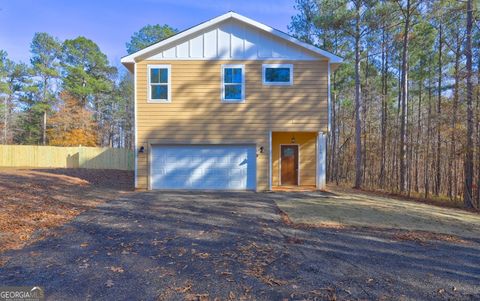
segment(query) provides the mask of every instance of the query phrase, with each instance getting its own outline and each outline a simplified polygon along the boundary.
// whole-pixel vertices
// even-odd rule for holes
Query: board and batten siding
[[[243,22],[231,20],[216,25],[200,31],[186,38],[180,40],[174,45],[168,46],[147,58],[151,60],[178,59],[237,59],[242,60],[273,59],[318,60],[318,57],[302,48],[294,46],[291,42],[279,38]]]
[[[256,144],[257,148],[264,147],[264,153],[257,156],[257,190],[267,190],[269,185],[269,132],[326,132],[328,124],[328,79],[328,62],[324,60],[246,60],[164,60],[145,60],[136,63],[136,78],[137,150],[143,145],[146,152],[137,154],[137,188],[144,189],[149,188],[149,146],[156,144]],[[243,64],[245,68],[245,101],[241,103],[226,103],[221,100],[222,64]],[[171,103],[158,103],[148,102],[148,65],[171,65]],[[262,64],[292,64],[294,73],[292,86],[267,86],[262,84]]]

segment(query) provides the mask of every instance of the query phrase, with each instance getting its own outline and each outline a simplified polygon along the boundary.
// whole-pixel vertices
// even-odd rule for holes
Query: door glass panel
[[[293,148],[284,148],[283,151],[283,155],[287,157],[292,156],[294,156],[294,152]]]

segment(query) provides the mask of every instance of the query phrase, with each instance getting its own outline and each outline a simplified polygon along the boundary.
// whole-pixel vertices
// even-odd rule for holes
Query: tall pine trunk
[[[422,86],[423,84],[421,79],[419,82],[419,98],[418,102],[417,123],[417,131],[415,147],[416,150],[415,155],[415,181],[414,188],[415,192],[419,193],[419,183],[418,179],[419,171],[418,165],[419,163],[420,145],[419,147],[420,142],[421,128],[421,119],[422,97]]]
[[[467,73],[466,78],[466,93],[467,115],[467,134],[464,173],[465,173],[464,186],[464,204],[466,208],[470,208],[474,207],[472,194],[473,174],[473,105],[472,107],[473,95],[472,70],[472,36],[473,14],[472,0],[467,0],[466,41],[465,53],[466,59],[466,69]]]
[[[42,144],[45,145],[46,145],[46,137],[47,119],[47,108],[46,110],[47,104],[47,96],[46,98],[47,93],[48,77],[44,77],[43,82],[43,98],[42,100],[45,105],[42,122]]]
[[[430,173],[429,175],[430,154],[431,128],[432,103],[431,82],[431,77],[429,72],[428,94],[428,101],[427,124],[427,130],[425,158],[424,169],[424,198],[428,200],[430,189]]]
[[[477,208],[480,208],[480,89],[477,89],[477,101],[476,105],[477,109],[477,159],[477,192],[476,196],[477,204]],[[480,87],[480,59],[478,59],[477,74],[477,86]],[[480,40],[477,45],[480,46]]]
[[[407,176],[407,133],[407,112],[408,90],[408,40],[410,21],[410,0],[407,0],[407,4],[405,16],[404,33],[403,39],[402,58],[402,65],[401,88],[402,92],[401,97],[401,107],[400,130],[400,182],[399,184],[400,192],[405,192],[407,184],[406,178]]]
[[[47,119],[47,113],[45,110],[43,113],[43,117],[42,134],[42,144],[45,145],[46,145],[46,135]]]
[[[458,110],[459,84],[459,76],[460,46],[460,42],[457,34],[455,55],[454,72],[455,81],[454,84],[454,91],[452,109],[451,129],[450,144],[450,154],[448,162],[448,195],[450,199],[453,199],[457,192],[454,189],[453,181],[457,181],[456,177],[454,177],[454,169],[456,169],[456,166],[454,166],[456,147],[455,139],[456,135],[457,112]]]
[[[363,175],[362,177],[363,183],[369,185],[368,181],[367,172],[369,169],[367,168],[368,140],[369,135],[368,134],[368,127],[369,123],[368,118],[368,106],[367,108],[369,93],[369,55],[367,50],[365,64],[365,82],[364,86],[362,90],[363,95],[362,100],[362,106],[361,110],[363,119],[364,119],[362,129],[362,135],[363,141],[362,161],[363,165],[362,167]]]
[[[333,88],[332,99],[331,106],[332,104],[332,124],[331,135],[332,141],[331,162],[330,171],[331,169],[330,177],[330,181],[334,181],[334,180],[338,179],[337,174],[337,124],[336,97],[335,88],[336,82],[336,78],[335,71],[333,75],[332,88]]]
[[[8,123],[8,97],[6,96],[4,96],[4,119],[3,136],[3,144],[7,144]]]
[[[387,105],[388,83],[388,55],[386,49],[386,36],[385,29],[383,29],[382,34],[382,97],[381,120],[381,163],[379,176],[380,188],[384,189],[385,181],[385,176],[386,154],[386,144],[387,122]]]
[[[360,72],[360,8],[361,4],[359,0],[356,3],[355,46],[355,143],[356,147],[355,160],[355,188],[360,188],[362,185],[362,145],[361,136],[362,132],[361,125],[361,105]]]
[[[441,187],[441,163],[440,165],[441,159],[441,104],[442,82],[443,75],[442,72],[443,68],[442,67],[442,51],[443,45],[442,30],[442,26],[440,23],[439,30],[439,46],[438,69],[438,89],[437,110],[436,123],[437,127],[436,154],[436,164],[435,168],[436,172],[436,177],[434,193],[437,197],[439,195]]]

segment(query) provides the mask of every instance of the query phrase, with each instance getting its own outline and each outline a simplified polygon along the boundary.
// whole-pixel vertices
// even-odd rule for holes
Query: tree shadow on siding
[[[200,70],[207,70],[207,74],[216,75],[184,79],[176,76],[176,64],[172,68],[172,103],[146,104],[150,109],[145,108],[146,99],[136,101],[142,105],[139,115],[144,115],[138,123],[141,136],[137,147],[145,146],[145,154],[139,154],[139,159],[147,161],[147,169],[140,173],[149,175],[149,144],[243,144],[250,143],[255,144],[258,150],[262,146],[266,154],[257,154],[264,157],[268,152],[268,136],[270,130],[275,131],[317,132],[326,127],[328,114],[324,111],[327,107],[326,91],[322,88],[327,76],[308,68],[310,62],[295,62],[278,60],[278,62],[297,64],[294,68],[294,84],[290,86],[266,86],[262,84],[262,63],[275,63],[275,61],[242,61],[230,60],[220,63],[216,61],[202,61],[201,65],[193,65]],[[221,76],[222,64],[245,64],[245,101],[241,103],[227,103],[221,100]],[[156,126],[155,119],[164,119]],[[147,124],[151,129],[142,131]],[[147,115],[152,121],[146,122]],[[183,66],[177,68],[187,68]]]

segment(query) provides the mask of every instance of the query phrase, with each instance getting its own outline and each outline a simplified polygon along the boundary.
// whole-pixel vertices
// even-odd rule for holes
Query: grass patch
[[[331,193],[323,193],[319,192],[290,194],[286,193],[279,193],[275,200],[280,209],[287,214],[290,221],[295,224],[318,226],[328,225],[338,227],[369,227],[385,229],[395,229],[411,231],[422,231],[462,237],[480,238],[480,217],[478,213],[452,208],[447,208],[419,202],[409,201],[379,194],[372,194],[359,191],[339,189],[333,189]]]

